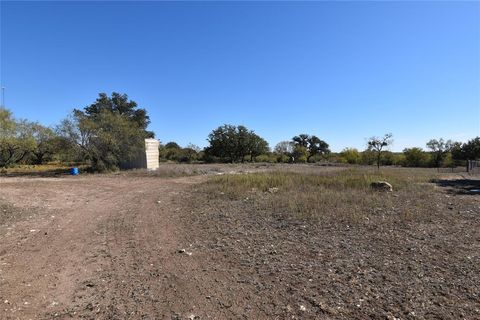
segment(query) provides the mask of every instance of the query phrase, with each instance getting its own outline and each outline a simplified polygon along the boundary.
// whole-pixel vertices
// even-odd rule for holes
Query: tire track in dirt
[[[186,254],[182,254],[177,251],[189,244],[185,241],[187,237],[178,221],[179,198],[184,197],[187,186],[205,179],[201,177],[170,179],[146,178],[130,178],[111,176],[90,176],[77,179],[67,178],[47,180],[20,178],[1,180],[0,197],[8,202],[20,204],[32,211],[31,219],[18,221],[11,225],[0,226],[1,237],[0,252],[1,273],[0,292],[1,304],[0,319],[76,318],[117,319],[154,319],[186,317],[197,314],[199,308],[206,314],[212,309],[202,292],[206,282],[215,281],[200,276],[192,271],[200,268],[199,263]]]
[[[111,269],[102,275],[110,289],[98,295],[104,300],[100,303],[106,308],[101,317],[111,319],[119,318],[136,319],[169,319],[194,317],[202,313],[202,318],[207,318],[207,315],[217,314],[204,296],[205,288],[215,281],[198,273],[201,269],[200,260],[178,251],[182,248],[189,250],[188,237],[185,233],[179,219],[181,204],[178,200],[185,197],[184,189],[188,185],[202,180],[202,178],[184,178],[173,181],[168,185],[158,185],[143,192],[141,197],[135,197],[122,208],[123,216],[113,216],[107,221],[109,233],[107,241],[111,262]]]
[[[103,185],[93,179],[94,187],[85,179],[72,180],[66,179],[41,180],[31,179],[21,180],[12,187],[2,183],[2,196],[11,202],[29,208],[32,212],[30,219],[18,222],[10,226],[13,231],[6,235],[1,244],[5,254],[1,257],[2,267],[2,291],[3,313],[2,318],[15,319],[41,318],[45,316],[74,313],[71,298],[77,284],[98,267],[92,257],[101,240],[96,236],[97,225],[111,209],[111,205],[98,195],[99,189],[103,189],[107,198],[114,195],[114,189],[108,185]],[[85,260],[85,256],[91,260]]]

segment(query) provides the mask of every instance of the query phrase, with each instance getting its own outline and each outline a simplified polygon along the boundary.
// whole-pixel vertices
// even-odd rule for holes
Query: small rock
[[[192,254],[192,252],[189,252],[184,249],[180,249],[179,251],[178,249],[178,253],[185,254],[189,256],[193,255]]]
[[[181,318],[180,314],[174,313],[173,315],[172,313],[171,319],[174,320],[180,320]]]
[[[306,311],[306,307],[302,305],[300,305],[300,311]]]
[[[279,190],[280,189],[276,187],[272,187],[268,189],[268,192],[274,194],[272,193],[277,193]]]
[[[393,190],[393,188],[391,184],[385,181],[375,181],[377,182],[372,182],[370,186],[371,186],[372,189],[379,191],[383,191],[392,192]]]

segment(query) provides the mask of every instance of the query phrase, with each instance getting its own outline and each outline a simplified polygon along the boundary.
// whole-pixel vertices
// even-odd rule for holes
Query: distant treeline
[[[467,159],[480,159],[480,136],[463,144],[459,143],[455,144],[453,148],[434,151],[430,149],[427,151],[419,147],[407,148],[400,152],[393,152],[386,150],[381,151],[380,166],[428,167],[453,167],[464,166]],[[313,163],[324,162],[344,164],[369,165],[377,165],[377,161],[378,153],[368,148],[362,151],[355,148],[346,148],[340,152],[332,152],[316,153],[312,155],[309,151],[302,148],[298,148],[292,141],[283,141],[275,146],[273,150],[270,150],[252,158],[247,155],[243,162],[293,163]],[[182,148],[175,141],[160,145],[160,161],[164,162],[168,161],[184,163],[207,162],[232,162],[230,158],[226,157],[215,157],[208,153],[207,148],[203,150],[196,146],[192,145]],[[440,144],[445,143],[444,139],[434,140]],[[473,153],[469,152],[470,149],[476,150]]]
[[[117,170],[122,162],[127,162],[136,156],[143,148],[144,138],[154,138],[153,132],[147,130],[150,121],[145,109],[139,108],[136,102],[129,100],[127,95],[113,92],[111,96],[101,93],[95,102],[81,110],[76,109],[56,127],[47,127],[35,122],[15,118],[10,110],[0,106],[0,167],[7,167],[22,164],[43,164],[55,161],[66,163],[80,162],[87,163],[94,171],[106,171]],[[246,127],[225,124],[213,130],[208,137],[208,146],[203,149],[191,144],[183,148],[175,142],[160,144],[160,161],[169,161],[190,163],[199,162],[254,162],[291,163],[324,162],[367,165],[393,165],[415,167],[452,167],[465,165],[466,160],[480,160],[480,136],[464,143],[441,139],[432,139],[425,144],[426,150],[419,147],[405,149],[401,152],[391,152],[386,150],[393,141],[393,134],[387,134],[382,137],[371,137],[368,141],[365,150],[360,151],[354,148],[347,148],[338,153],[331,152],[327,142],[314,135],[300,134],[289,140],[280,142],[272,150],[267,141]]]

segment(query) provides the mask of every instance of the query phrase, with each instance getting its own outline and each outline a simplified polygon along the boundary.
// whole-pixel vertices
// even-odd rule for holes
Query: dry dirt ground
[[[205,175],[167,178],[152,175],[128,174],[124,175],[95,175],[48,177],[0,177],[0,319],[372,319],[480,319],[480,196],[458,192],[454,179],[445,180],[432,200],[438,202],[440,214],[433,220],[382,226],[314,225],[279,214],[258,214],[242,202],[224,203],[205,198],[199,186],[209,178]]]

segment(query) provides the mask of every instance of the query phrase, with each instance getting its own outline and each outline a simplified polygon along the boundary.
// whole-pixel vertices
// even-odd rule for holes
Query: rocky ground
[[[430,199],[439,208],[427,219],[381,224],[314,223],[294,218],[284,212],[266,212],[257,208],[253,202],[209,197],[202,186],[209,176],[166,177],[138,174],[0,178],[0,319],[350,319],[480,319],[480,196],[470,192],[477,184],[457,176],[440,181]],[[213,174],[233,171],[229,168],[207,172]]]

